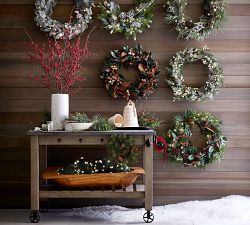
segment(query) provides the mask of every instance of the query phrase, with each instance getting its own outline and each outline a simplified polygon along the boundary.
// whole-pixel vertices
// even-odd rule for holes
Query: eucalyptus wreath
[[[206,46],[200,49],[194,48],[188,48],[183,51],[177,52],[177,54],[170,59],[169,67],[165,68],[169,71],[169,76],[167,80],[167,84],[172,88],[174,96],[173,99],[176,100],[187,100],[193,102],[199,102],[211,99],[219,92],[219,88],[223,86],[223,68],[210,52]],[[182,74],[182,71],[185,63],[190,63],[198,61],[200,59],[202,63],[207,66],[208,70],[208,80],[203,87],[199,88],[194,88],[184,85],[184,78]]]
[[[130,136],[116,135],[112,135],[108,143],[107,148],[108,155],[108,159],[115,163],[122,163],[123,165],[132,166],[138,161],[139,153],[140,153],[139,149],[135,146],[135,141],[134,137]]]
[[[77,17],[72,21],[72,16],[69,22],[62,24],[56,20],[52,19],[51,16],[53,12],[53,8],[57,5],[57,0],[36,0],[35,7],[35,15],[36,15],[34,19],[37,25],[42,31],[49,32],[49,35],[54,37],[56,39],[66,38],[71,39],[85,31],[88,27],[88,25],[92,19],[92,8],[94,5],[94,0],[76,0],[76,8],[75,12]]]
[[[103,3],[101,3],[97,6],[100,10],[99,18],[102,22],[105,28],[109,30],[111,34],[116,33],[123,33],[128,38],[133,37],[136,41],[136,34],[141,33],[146,29],[150,28],[150,24],[152,23],[153,14],[152,11],[152,7],[154,0],[147,1],[143,0],[135,0],[135,6],[127,12],[123,12],[118,4],[112,1],[106,1]]]
[[[160,70],[158,64],[152,56],[151,52],[144,51],[141,45],[138,45],[134,48],[129,48],[128,46],[124,46],[122,50],[115,50],[111,51],[111,57],[106,60],[100,78],[104,80],[108,94],[114,98],[122,98],[134,100],[147,96],[153,93],[154,89],[157,85],[158,81],[158,77]],[[133,67],[137,69],[139,73],[140,77],[134,82],[125,79],[125,78],[119,71],[123,65],[124,69],[125,68]]]
[[[224,0],[203,0],[203,5],[204,13],[197,22],[193,22],[190,18],[185,17],[185,8],[187,4],[187,0],[166,0],[165,6],[166,8],[166,14],[163,20],[168,24],[172,24],[179,35],[178,36],[185,39],[191,39],[202,40],[209,36],[213,30],[219,28],[225,16],[225,8],[226,4]]]
[[[183,116],[176,116],[172,125],[172,129],[166,132],[164,136],[168,144],[165,150],[164,159],[166,159],[166,155],[169,160],[174,162],[181,163],[185,166],[192,166],[200,168],[204,168],[206,164],[211,163],[215,161],[219,161],[222,157],[227,139],[223,136],[220,127],[222,123],[218,118],[207,112],[196,112],[187,110]],[[198,148],[192,145],[190,138],[192,135],[194,127],[198,127],[202,135],[204,135],[206,139],[206,144],[202,148]]]

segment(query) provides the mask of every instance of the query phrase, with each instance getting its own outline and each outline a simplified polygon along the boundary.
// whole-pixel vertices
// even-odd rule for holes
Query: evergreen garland
[[[58,171],[58,174],[89,174],[108,173],[131,172],[131,168],[121,163],[114,164],[109,160],[101,158],[91,161],[86,161],[83,156],[80,159],[71,164],[69,164],[62,168]]]

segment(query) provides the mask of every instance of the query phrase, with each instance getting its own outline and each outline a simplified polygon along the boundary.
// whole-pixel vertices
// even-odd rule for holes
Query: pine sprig
[[[111,130],[113,129],[111,124],[108,122],[108,118],[97,114],[97,115],[94,116],[92,120],[93,120],[93,122],[92,129],[96,131],[106,131]]]
[[[159,121],[159,119],[155,117],[155,115],[151,113],[144,111],[143,111],[138,114],[138,122],[140,127],[146,127],[150,128],[154,130],[157,130],[160,126],[162,121]]]
[[[74,121],[72,122],[85,123],[90,123],[91,121],[87,115],[88,114],[77,112],[73,114],[70,114],[68,118],[65,120],[70,122]]]

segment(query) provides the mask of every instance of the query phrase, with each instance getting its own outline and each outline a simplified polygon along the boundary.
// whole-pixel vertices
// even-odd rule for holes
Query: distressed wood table
[[[40,221],[39,208],[40,199],[57,198],[140,198],[144,199],[146,212],[143,216],[144,221],[148,223],[153,221],[154,217],[151,211],[153,203],[153,142],[155,131],[153,130],[112,130],[110,131],[87,131],[77,132],[55,131],[50,132],[38,131],[30,131],[27,133],[30,137],[31,145],[31,208],[30,221],[36,223]],[[94,191],[90,190],[45,190],[40,187],[42,183],[41,178],[41,172],[47,167],[47,146],[52,145],[62,146],[73,145],[81,146],[88,145],[107,145],[108,142],[111,135],[127,135],[135,137],[136,145],[143,147],[143,167],[145,171],[145,174],[143,178],[143,184],[135,184],[130,186],[125,189],[105,190],[98,190]]]

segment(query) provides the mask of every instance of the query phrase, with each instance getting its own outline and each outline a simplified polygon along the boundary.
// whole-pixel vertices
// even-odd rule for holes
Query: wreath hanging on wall
[[[104,65],[100,78],[104,80],[108,94],[114,98],[123,98],[127,100],[136,100],[149,95],[153,93],[154,89],[158,83],[158,78],[160,71],[158,64],[152,56],[151,52],[144,51],[141,45],[138,45],[134,48],[129,48],[128,46],[124,46],[122,50],[115,50],[111,51],[111,57],[107,59]],[[140,77],[134,82],[125,79],[125,78],[119,71],[122,66],[127,69],[130,67],[134,67],[139,73]]]
[[[220,160],[223,154],[224,150],[225,144],[227,140],[222,134],[220,127],[222,122],[211,114],[207,112],[202,112],[198,113],[193,111],[186,111],[183,116],[175,116],[173,124],[172,129],[166,133],[165,138],[168,144],[166,149],[167,153],[163,155],[165,160],[165,155],[168,155],[168,159],[171,161],[183,164],[185,166],[192,166],[200,168],[203,168],[209,163]],[[196,126],[199,128],[201,133],[206,139],[206,144],[202,148],[198,148],[192,145],[191,141],[189,139],[192,135],[193,130]]]
[[[52,36],[56,39],[67,38],[71,39],[80,34],[84,32],[88,27],[88,25],[92,19],[92,8],[94,5],[94,0],[76,0],[76,9],[75,11],[76,15],[76,19],[72,21],[71,20],[67,23],[62,24],[56,20],[52,19],[51,16],[53,12],[53,8],[56,6],[57,2],[56,0],[37,0],[35,4],[35,13],[36,17],[34,19],[37,25],[43,31],[48,32],[50,36]]]
[[[188,48],[183,51],[178,52],[175,56],[170,59],[169,65],[167,69],[169,73],[169,77],[167,80],[167,84],[172,88],[174,96],[173,99],[176,100],[186,100],[194,102],[201,102],[213,98],[213,96],[217,94],[219,90],[219,88],[223,86],[223,68],[210,52],[206,46],[200,49],[194,48]],[[200,59],[202,63],[207,66],[208,70],[208,80],[204,86],[200,88],[194,88],[184,85],[184,78],[182,74],[182,71],[185,63],[190,63],[198,61]]]
[[[225,10],[226,4],[224,0],[204,0],[203,3],[204,14],[201,16],[197,22],[193,22],[190,18],[185,17],[185,8],[187,4],[187,0],[177,0],[179,1],[171,0],[167,0],[165,4],[166,10],[166,14],[164,18],[164,22],[168,24],[172,24],[177,32],[179,37],[186,39],[190,39],[203,40],[211,34],[214,29],[221,27],[221,23],[225,16]]]
[[[103,3],[101,3],[97,6],[100,10],[99,18],[103,24],[105,29],[110,30],[110,34],[117,33],[123,33],[127,39],[128,38],[133,37],[136,41],[136,34],[141,33],[146,29],[150,28],[150,24],[152,23],[153,14],[152,11],[152,7],[154,0],[147,1],[143,0],[135,0],[135,7],[131,9],[127,12],[123,12],[118,4],[114,2],[110,1],[106,1]]]
[[[108,143],[107,148],[108,157],[112,162],[117,163],[122,163],[123,165],[132,166],[138,161],[139,153],[140,153],[139,149],[135,146],[135,140],[134,138],[130,136],[116,135],[112,135]]]

